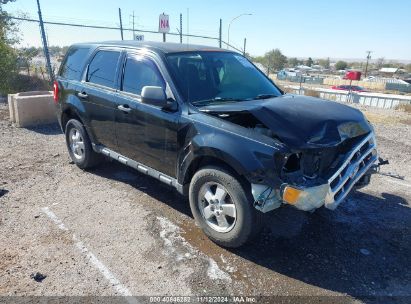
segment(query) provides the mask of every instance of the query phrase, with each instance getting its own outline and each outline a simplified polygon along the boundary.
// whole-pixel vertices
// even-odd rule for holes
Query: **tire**
[[[72,160],[79,168],[84,169],[88,169],[93,167],[97,165],[101,160],[101,156],[92,149],[91,142],[87,133],[82,123],[75,119],[70,119],[66,125],[65,132],[66,142],[69,154]]]
[[[192,213],[196,221],[208,237],[214,242],[223,247],[237,248],[243,245],[254,237],[261,227],[261,218],[259,213],[252,205],[251,193],[248,195],[239,181],[233,174],[226,170],[212,166],[208,166],[197,171],[194,175],[191,181],[189,191],[189,200]],[[225,222],[222,218],[222,215],[226,218]],[[226,191],[225,197],[223,191]]]

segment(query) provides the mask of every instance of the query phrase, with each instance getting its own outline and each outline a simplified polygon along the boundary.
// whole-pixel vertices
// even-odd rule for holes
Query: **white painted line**
[[[42,208],[42,210],[61,230],[68,231],[68,230],[62,222],[48,207],[46,207]]]
[[[91,251],[86,247],[82,241],[77,239],[77,238],[73,233],[73,238],[76,247],[99,271],[111,284],[118,293],[122,296],[126,297],[125,299],[128,303],[133,304],[137,304],[138,302],[132,295],[132,294],[115,276]],[[61,230],[68,231],[64,224],[47,206],[41,209]]]
[[[84,254],[89,260],[103,275],[112,285],[117,291],[120,295],[127,296],[132,296],[131,292],[123,285],[120,282],[114,275],[93,253],[89,251],[82,241],[78,240],[73,234],[73,239],[76,243],[75,242],[76,247],[80,250],[80,252]]]

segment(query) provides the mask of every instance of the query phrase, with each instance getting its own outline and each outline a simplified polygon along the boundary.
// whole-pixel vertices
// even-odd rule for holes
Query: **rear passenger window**
[[[63,64],[60,71],[60,76],[67,79],[72,80],[80,80],[83,68],[87,59],[87,55],[89,51],[89,48],[83,48],[71,47],[68,51]]]
[[[112,51],[98,51],[89,65],[87,76],[87,82],[93,83],[112,88],[114,88],[115,80],[115,76],[118,60],[120,56],[120,52]]]
[[[165,88],[165,83],[160,73],[154,63],[150,60],[142,58],[134,57],[128,57],[126,63],[124,71],[123,82],[123,91],[126,92],[132,93],[137,95],[141,95],[142,88],[145,86],[157,86]]]

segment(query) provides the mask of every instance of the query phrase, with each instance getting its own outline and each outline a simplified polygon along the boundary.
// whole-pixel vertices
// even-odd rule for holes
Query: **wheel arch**
[[[75,119],[82,123],[84,125],[83,121],[82,120],[76,111],[70,107],[68,107],[62,112],[61,117],[61,122],[63,131],[64,133],[66,128],[67,122],[71,119]]]
[[[199,155],[191,160],[180,173],[180,181],[183,186],[184,194],[187,195],[188,193],[188,187],[195,173],[202,168],[207,167],[213,166],[227,171],[237,178],[240,183],[241,183],[245,190],[251,190],[251,185],[245,176],[243,168],[237,163],[233,160],[229,159],[223,159],[215,155],[206,154],[202,155]]]

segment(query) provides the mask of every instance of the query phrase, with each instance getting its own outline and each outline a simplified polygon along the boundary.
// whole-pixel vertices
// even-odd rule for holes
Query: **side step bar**
[[[169,176],[163,173],[145,165],[133,160],[126,157],[120,154],[101,145],[92,144],[93,150],[106,156],[118,161],[123,164],[133,168],[142,173],[148,175],[157,179],[166,184],[176,188],[179,193],[184,194],[183,185],[179,184],[176,179]]]

